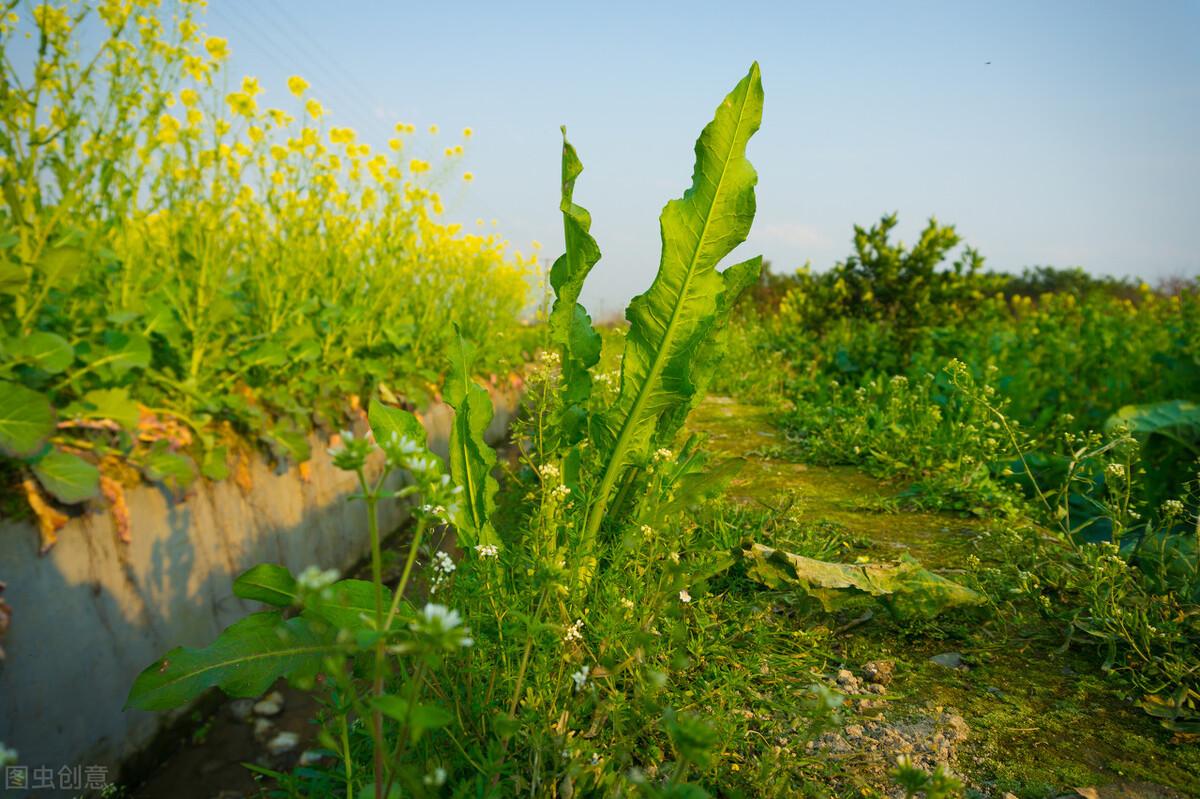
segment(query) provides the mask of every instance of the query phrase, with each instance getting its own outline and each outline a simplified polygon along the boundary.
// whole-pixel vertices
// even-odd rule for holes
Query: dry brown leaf
[[[1093,787],[1077,787],[1072,789],[1081,797],[1084,799],[1100,799],[1100,795],[1097,789]]]
[[[248,494],[253,490],[254,484],[251,469],[251,460],[249,454],[245,449],[239,448],[238,453],[237,462],[234,474],[234,480],[244,494]]]
[[[131,543],[131,520],[123,486],[119,481],[103,475],[99,478],[102,495],[108,500],[110,513],[115,527],[122,542]]]
[[[57,541],[57,532],[68,522],[68,517],[53,507],[43,495],[40,488],[35,480],[27,477],[22,484],[28,502],[38,520],[38,524],[40,536],[40,554],[45,554]]]

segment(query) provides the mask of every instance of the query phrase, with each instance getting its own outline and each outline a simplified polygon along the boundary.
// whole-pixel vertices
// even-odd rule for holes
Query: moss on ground
[[[1120,681],[1107,679],[1094,652],[1077,649],[1061,651],[1061,632],[1044,626],[1018,630],[987,614],[961,613],[923,624],[899,626],[880,617],[823,641],[829,662],[857,671],[867,661],[894,660],[897,668],[884,706],[890,720],[951,710],[965,719],[971,733],[958,752],[956,769],[979,796],[1051,797],[1075,795],[1074,788],[1095,787],[1100,797],[1200,797],[1200,747],[1171,744],[1171,736],[1123,696]],[[733,498],[770,506],[796,501],[802,519],[836,525],[869,558],[892,559],[906,551],[932,570],[953,577],[972,553],[987,561],[987,521],[903,510],[892,498],[904,487],[879,481],[851,468],[812,467],[793,461],[795,450],[772,424],[769,412],[722,398],[709,398],[693,412],[688,429],[706,436],[710,450],[747,461],[728,491]],[[949,651],[960,653],[966,668],[952,669],[930,662],[930,656]],[[830,776],[837,781],[846,768],[833,763]],[[871,794],[872,787],[855,778],[848,783]]]

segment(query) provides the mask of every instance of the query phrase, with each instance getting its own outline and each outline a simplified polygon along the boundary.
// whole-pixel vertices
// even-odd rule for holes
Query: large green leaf
[[[233,587],[234,594],[243,599],[262,602],[278,607],[288,607],[294,604],[298,595],[298,589],[296,581],[287,568],[281,565],[262,562],[236,577]]]
[[[1200,404],[1184,400],[1171,400],[1149,404],[1124,406],[1106,421],[1105,429],[1110,431],[1122,426],[1126,427],[1133,436],[1143,441],[1154,435],[1162,435],[1200,455]]]
[[[128,388],[113,388],[89,391],[81,400],[73,403],[63,410],[63,415],[73,418],[94,419],[110,419],[131,432],[136,428],[140,419],[140,412],[137,404],[129,395]]]
[[[238,577],[233,586],[235,595],[244,599],[263,602],[278,607],[292,607],[303,599],[305,614],[317,617],[336,628],[354,631],[375,629],[374,583],[364,580],[348,579],[337,581],[323,590],[302,595],[300,586],[287,568],[281,565],[265,563],[255,566]],[[390,606],[393,599],[392,590],[384,587],[384,607]],[[399,614],[393,621],[390,629],[395,629],[402,623]]]
[[[13,457],[28,457],[39,452],[55,429],[54,413],[48,398],[44,395],[12,382],[0,381],[0,450]]]
[[[284,621],[279,611],[269,611],[250,615],[227,628],[210,646],[199,649],[176,647],[137,676],[124,707],[145,710],[165,710],[186,704],[210,688],[219,686],[228,696],[253,697],[261,694],[280,677],[305,678],[313,676],[320,667],[324,657],[339,652],[334,631],[303,617],[297,617]]]
[[[67,340],[54,333],[40,331],[8,342],[7,349],[10,355],[33,366],[52,374],[60,373],[73,363],[75,354],[74,349]]]
[[[565,252],[554,264],[550,273],[550,281],[556,296],[548,321],[552,342],[558,346],[561,355],[563,392],[562,431],[567,443],[573,443],[583,433],[587,402],[591,392],[591,369],[600,359],[602,339],[592,326],[591,318],[578,299],[587,275],[601,257],[599,247],[590,233],[591,217],[587,210],[573,202],[574,183],[584,169],[563,129],[562,182],[560,209],[563,215],[565,242]]]
[[[44,488],[61,502],[68,504],[76,504],[98,496],[100,472],[96,466],[75,455],[55,449],[50,451],[33,466],[34,473]]]
[[[485,434],[492,420],[493,410],[490,394],[471,378],[471,367],[475,351],[456,328],[456,340],[451,360],[451,367],[444,389],[444,398],[456,411],[450,438],[449,464],[451,477],[463,492],[461,512],[458,519],[459,545],[465,549],[481,544],[496,544],[500,542],[489,518],[496,507],[494,498],[499,486],[491,472],[497,462],[495,453],[485,440]]]
[[[410,412],[383,404],[377,398],[372,398],[369,405],[368,420],[377,442],[384,443],[394,434],[398,438],[409,438],[425,448],[427,440],[427,432],[421,422]]]
[[[818,601],[826,611],[833,611],[858,598],[871,597],[881,600],[897,618],[930,618],[951,607],[983,604],[984,598],[974,591],[930,572],[908,555],[903,555],[900,564],[845,564],[826,562],[778,550],[758,544],[753,544],[742,551],[749,576],[771,588],[793,587]]]
[[[722,327],[737,294],[758,271],[758,261],[751,261],[721,273],[715,267],[748,235],[755,211],[756,172],[745,156],[746,145],[762,120],[763,94],[758,65],[754,64],[745,77],[725,99],[695,144],[696,160],[691,187],[681,199],[669,201],[660,218],[663,247],[658,273],[648,292],[633,299],[626,314],[631,324],[626,340],[620,396],[608,413],[592,422],[593,436],[604,463],[598,490],[591,498],[587,528],[589,539],[599,528],[615,485],[631,464],[647,456],[660,422],[676,428],[711,376],[714,358],[720,354],[720,345],[705,344],[710,335]]]

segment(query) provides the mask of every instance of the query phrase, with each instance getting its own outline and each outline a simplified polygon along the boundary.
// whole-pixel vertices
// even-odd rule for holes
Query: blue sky
[[[726,91],[758,60],[766,92],[765,120],[748,153],[759,171],[758,216],[750,239],[734,257],[761,253],[781,272],[806,262],[821,270],[848,254],[853,226],[897,210],[902,238],[909,242],[930,215],[951,224],[999,270],[1037,264],[1080,265],[1096,272],[1147,277],[1200,274],[1195,234],[1200,222],[1200,2],[884,2],[498,3],[330,2],[326,0],[210,0],[209,31],[230,38],[232,78],[255,74],[267,90],[263,103],[284,102],[286,76],[301,73],[333,113],[333,124],[351,124],[370,142],[382,145],[395,121],[441,125],[437,152],[469,124],[476,132],[465,159],[475,183],[449,182],[449,214],[468,222],[492,218],[518,248],[540,239],[550,259],[562,251],[561,221],[558,212],[560,125],[565,123],[586,167],[575,198],[591,210],[603,257],[583,296],[596,310],[615,311],[650,282],[658,264],[658,214],[665,201],[682,193],[690,181],[693,141]]]

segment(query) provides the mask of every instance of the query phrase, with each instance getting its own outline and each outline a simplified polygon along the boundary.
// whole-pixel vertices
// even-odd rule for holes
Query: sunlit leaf
[[[48,397],[13,382],[0,381],[0,450],[13,457],[24,457],[34,455],[44,447],[47,439],[55,429],[54,413]]]
[[[39,460],[33,467],[34,473],[44,488],[58,500],[66,504],[75,504],[98,496],[100,489],[100,474],[97,467],[76,455],[55,449]]]

